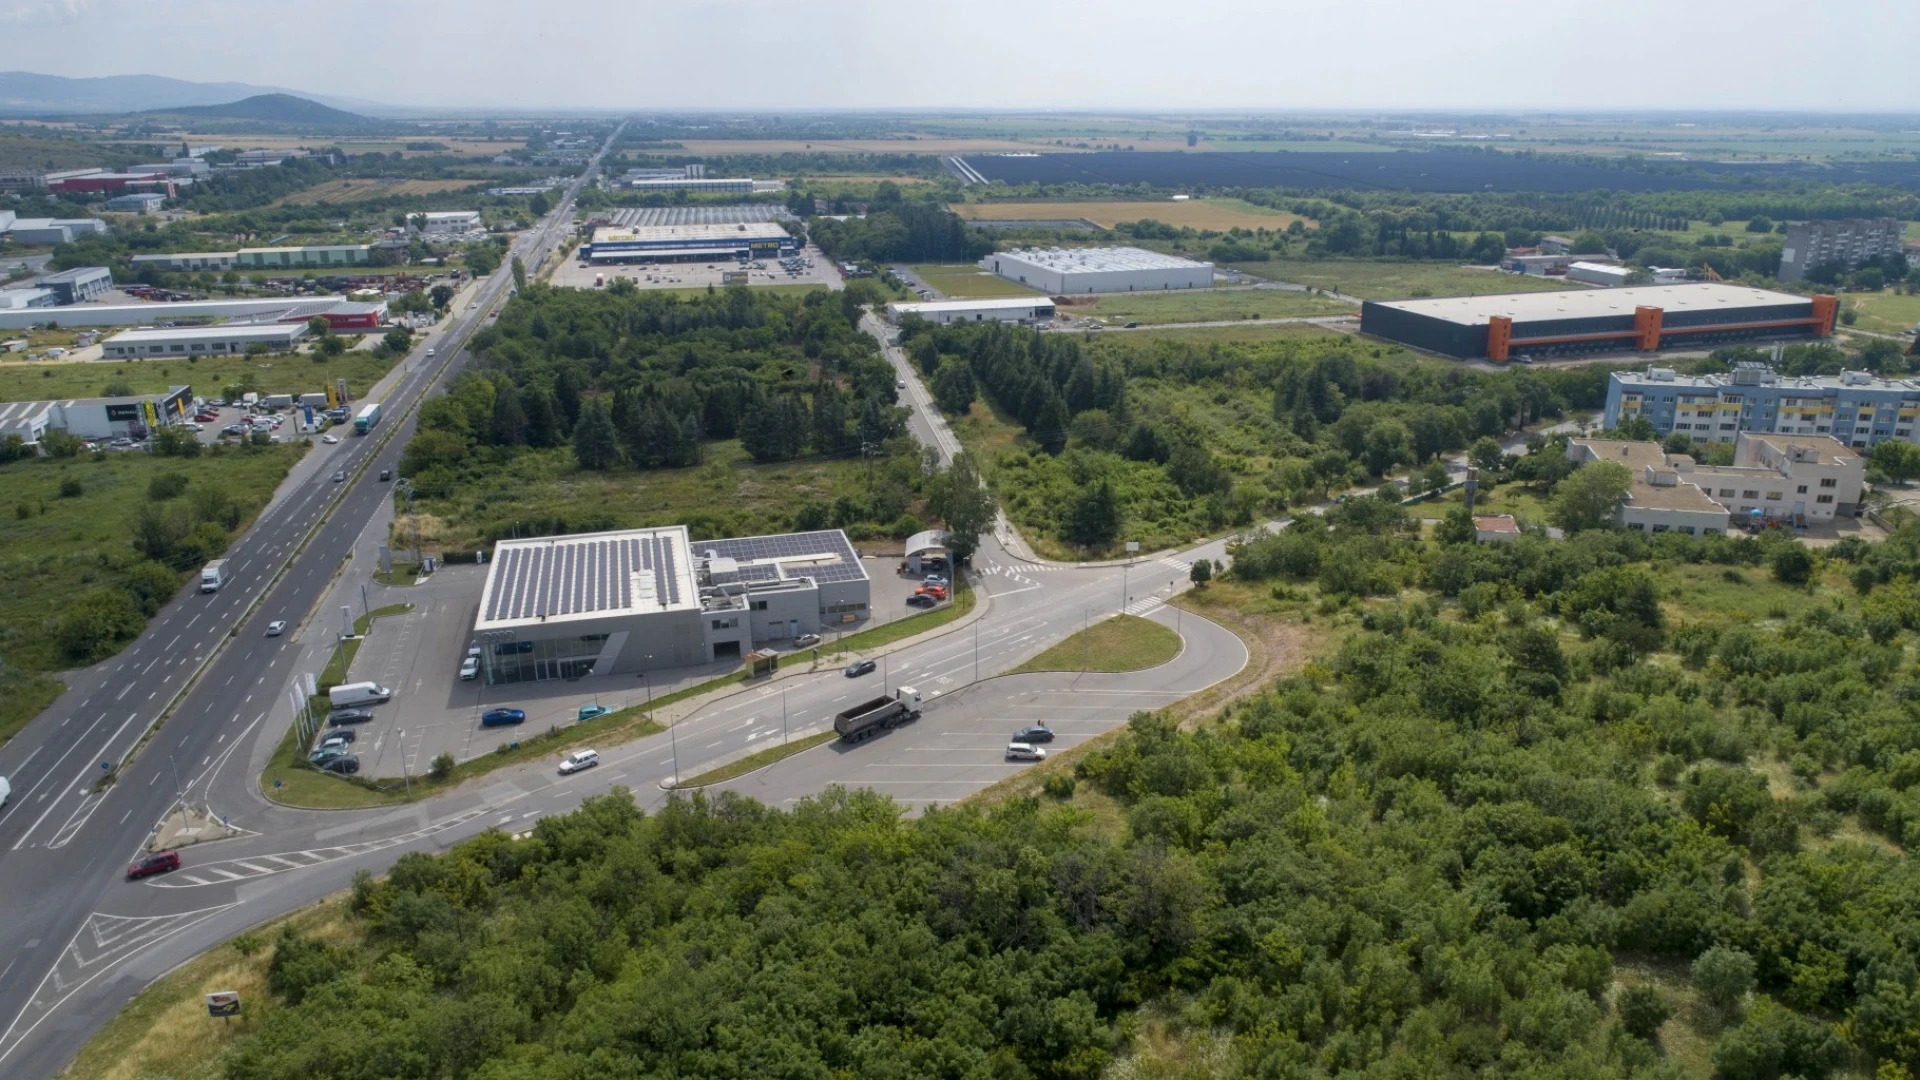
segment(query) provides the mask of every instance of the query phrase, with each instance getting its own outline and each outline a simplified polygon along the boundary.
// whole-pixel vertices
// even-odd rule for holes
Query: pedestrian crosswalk
[[[1126,614],[1138,616],[1143,616],[1164,605],[1164,600],[1157,596],[1149,596],[1131,602],[1123,609]]]
[[[1173,556],[1161,557],[1157,562],[1182,573],[1188,572],[1192,566],[1192,562]]]
[[[1028,574],[1060,571],[1077,569],[1071,566],[1063,565],[1021,563],[1008,565],[993,564],[980,566],[973,569],[973,573],[984,575],[996,575],[1018,577]]]

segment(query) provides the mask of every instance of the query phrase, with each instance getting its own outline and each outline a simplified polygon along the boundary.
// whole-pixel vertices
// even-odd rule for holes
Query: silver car
[[[1028,743],[1018,742],[1013,742],[1008,744],[1005,755],[1008,760],[1039,761],[1046,759],[1047,753],[1045,749]]]

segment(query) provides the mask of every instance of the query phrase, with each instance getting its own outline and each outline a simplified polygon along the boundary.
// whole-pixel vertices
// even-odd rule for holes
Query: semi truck
[[[919,718],[922,711],[921,695],[913,687],[901,686],[890,695],[873,698],[836,714],[833,727],[843,741],[857,743]]]
[[[200,580],[200,593],[206,593],[217,592],[224,583],[227,560],[219,559],[209,563],[203,568]]]
[[[380,406],[378,402],[365,404],[354,418],[354,430],[356,435],[364,435],[370,432],[377,424],[380,418]]]

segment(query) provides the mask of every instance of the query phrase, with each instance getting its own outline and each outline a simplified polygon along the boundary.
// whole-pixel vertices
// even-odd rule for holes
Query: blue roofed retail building
[[[490,684],[629,674],[743,658],[752,651],[828,627],[841,628],[868,618],[871,582],[846,536],[837,530],[693,542],[684,525],[502,542],[494,549],[474,626],[475,642],[482,650],[482,675]]]

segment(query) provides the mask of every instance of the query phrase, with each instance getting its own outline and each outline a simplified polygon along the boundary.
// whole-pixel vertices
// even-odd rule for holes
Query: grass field
[[[1233,228],[1284,230],[1298,215],[1261,207],[1236,199],[1218,198],[1176,202],[1164,200],[1140,201],[1023,202],[955,203],[949,209],[968,220],[1045,219],[1084,219],[1108,229],[1123,221],[1153,220],[1177,227],[1223,231]]]
[[[121,584],[124,568],[142,558],[128,543],[156,477],[172,474],[186,478],[185,494],[163,504],[170,510],[193,504],[196,491],[217,490],[232,498],[242,510],[242,526],[263,506],[306,446],[299,444],[202,455],[196,458],[160,458],[144,453],[107,453],[70,459],[30,459],[0,467],[0,606],[0,659],[23,672],[48,671],[66,666],[49,627],[83,592]],[[181,582],[200,565],[174,566]],[[65,481],[77,482],[79,492],[61,495]]]
[[[21,401],[100,396],[109,382],[127,383],[134,393],[158,392],[174,385],[189,384],[200,396],[217,396],[223,386],[236,384],[249,375],[259,392],[290,393],[321,390],[343,376],[348,381],[350,394],[359,397],[390,370],[394,361],[378,359],[369,351],[354,349],[334,359],[318,362],[304,354],[260,357],[205,357],[194,363],[178,359],[113,362],[32,362],[0,359],[0,400]]]
[[[1920,295],[1903,295],[1889,291],[1877,293],[1849,293],[1843,299],[1857,311],[1858,318],[1854,325],[1860,329],[1884,333],[1911,332],[1920,321]]]
[[[1357,310],[1353,304],[1312,294],[1276,289],[1195,290],[1154,293],[1112,294],[1101,296],[1092,304],[1076,304],[1058,309],[1060,313],[1080,317],[1096,315],[1118,325],[1133,320],[1145,325],[1172,323],[1223,321],[1254,318],[1280,318],[1347,313]]]
[[[1104,620],[1070,636],[1014,668],[1011,673],[1062,671],[1130,672],[1158,666],[1171,660],[1181,652],[1182,640],[1176,632],[1153,621],[1133,615],[1121,614]]]
[[[977,298],[1022,297],[1039,295],[1037,291],[982,270],[971,264],[923,264],[910,266],[911,270],[928,284],[952,298]]]
[[[1440,297],[1557,290],[1573,287],[1543,278],[1475,269],[1447,263],[1356,259],[1275,259],[1271,261],[1231,265],[1253,276],[1339,292],[1367,299],[1400,299],[1423,295]]]
[[[285,197],[278,202],[282,205],[313,205],[343,203],[400,196],[423,196],[471,189],[485,182],[472,180],[431,180],[413,179],[394,181],[375,179],[342,179],[327,182]]]
[[[1258,344],[1279,341],[1323,337],[1336,332],[1311,324],[1267,323],[1248,323],[1244,325],[1234,325],[1156,330],[1150,333],[1126,333],[1103,336],[1093,335],[1097,348],[1104,350],[1153,349],[1167,343],[1205,346],[1216,343]]]

